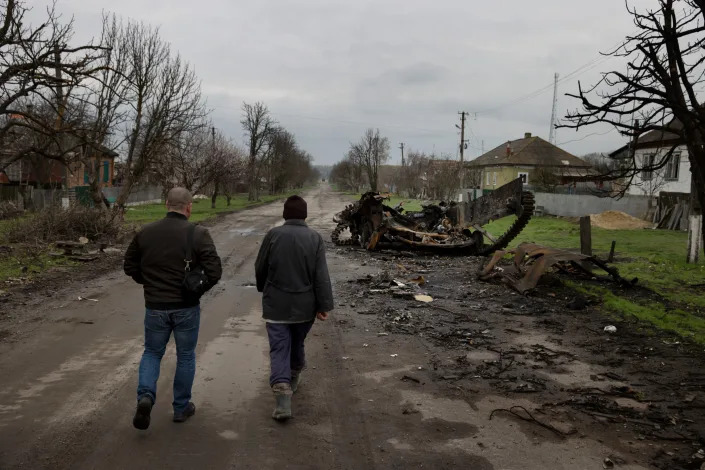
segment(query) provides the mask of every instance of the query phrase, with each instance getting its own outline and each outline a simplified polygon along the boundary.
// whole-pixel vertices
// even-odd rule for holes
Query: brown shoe
[[[271,386],[274,393],[276,402],[276,407],[272,415],[273,419],[280,421],[284,421],[292,417],[291,405],[292,391],[290,384],[286,383],[278,383]]]

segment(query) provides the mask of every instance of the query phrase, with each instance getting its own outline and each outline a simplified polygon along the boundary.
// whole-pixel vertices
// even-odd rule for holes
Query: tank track
[[[350,227],[349,224],[341,223],[332,231],[331,235],[331,239],[335,245],[342,246],[351,246],[356,244],[357,238],[355,235],[350,238],[345,240],[340,240],[340,236],[342,232],[346,229]]]
[[[490,245],[485,245],[480,249],[478,254],[481,256],[487,256],[498,250],[506,248],[513,239],[516,238],[529,222],[534,212],[535,206],[534,194],[525,190],[522,194],[521,204],[523,209],[521,214],[504,234],[499,237],[496,242]]]
[[[340,213],[338,217],[341,221],[331,233],[331,239],[335,245],[342,246],[351,246],[356,244],[357,238],[354,234],[350,239],[344,240],[340,240],[340,234],[346,229],[351,227],[349,222],[353,215],[358,209],[359,203],[356,202],[345,207],[345,209]]]

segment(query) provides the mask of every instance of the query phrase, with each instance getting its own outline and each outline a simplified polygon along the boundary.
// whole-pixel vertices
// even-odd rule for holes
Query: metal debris
[[[402,213],[401,207],[393,208],[382,203],[388,197],[375,192],[365,193],[358,202],[348,206],[333,219],[338,225],[330,235],[336,245],[358,245],[370,250],[389,248],[404,250],[410,249],[467,255],[487,255],[508,245],[528,223],[534,211],[534,198],[532,193],[524,191],[522,179],[517,179],[474,201],[460,204],[454,202],[423,206],[423,211]],[[491,221],[515,214],[517,219],[504,235],[495,237],[481,227]],[[348,230],[351,236],[345,240],[341,235]],[[490,244],[485,244],[485,239],[489,240]]]
[[[515,250],[507,251],[498,250],[479,274],[479,278],[484,281],[500,278],[518,292],[523,294],[535,287],[543,274],[551,268],[555,268],[562,272],[586,274],[592,278],[596,278],[590,267],[600,268],[609,275],[608,279],[624,286],[631,286],[637,283],[637,278],[628,281],[620,276],[617,269],[609,266],[604,262],[593,256],[584,255],[564,250],[547,247],[531,243],[522,243]],[[514,254],[513,265],[498,267],[499,262],[506,254]]]

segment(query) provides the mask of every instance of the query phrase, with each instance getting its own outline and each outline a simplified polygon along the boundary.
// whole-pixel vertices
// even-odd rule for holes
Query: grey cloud
[[[619,41],[633,27],[621,1],[595,0],[585,9],[584,2],[564,0],[475,2],[466,0],[358,0],[350,2],[327,0],[280,0],[256,1],[204,0],[196,3],[183,0],[59,0],[58,7],[67,17],[75,16],[77,39],[97,36],[102,9],[160,26],[162,35],[195,67],[203,83],[217,125],[236,140],[242,140],[239,111],[243,101],[264,100],[276,118],[298,136],[300,143],[322,163],[333,163],[344,154],[350,141],[357,139],[367,126],[378,127],[396,146],[403,141],[409,148],[457,154],[457,111],[479,112],[468,124],[474,153],[484,142],[487,149],[529,131],[547,138],[552,96],[551,89],[529,100],[512,103],[518,98],[551,83],[554,72],[566,74],[599,57],[598,53]],[[616,132],[566,144],[565,148],[577,154],[614,148],[622,144]],[[561,84],[561,94],[577,89],[577,78],[591,84],[598,79],[601,68],[620,65],[612,60]],[[559,141],[576,139],[605,129],[589,129],[577,134],[564,130],[559,131]],[[562,96],[558,102],[561,113],[577,104]],[[37,0],[37,14],[48,0]]]

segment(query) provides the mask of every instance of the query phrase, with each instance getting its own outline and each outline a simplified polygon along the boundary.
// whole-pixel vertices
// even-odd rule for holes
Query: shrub
[[[47,208],[28,217],[20,219],[11,224],[6,234],[7,240],[11,243],[50,243],[63,240],[68,241],[76,241],[82,236],[94,242],[106,242],[118,239],[121,231],[121,219],[118,214],[114,212],[85,207],[80,205],[74,205],[67,209],[59,207]]]
[[[0,201],[0,220],[4,220],[14,218],[19,216],[22,214],[22,210],[14,203],[9,201]]]

